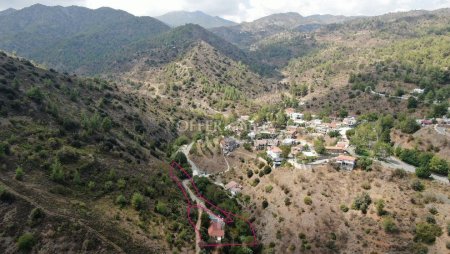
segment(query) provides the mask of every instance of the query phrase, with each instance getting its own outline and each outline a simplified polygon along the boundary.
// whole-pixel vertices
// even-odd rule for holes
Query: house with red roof
[[[335,163],[339,165],[340,165],[341,168],[349,170],[353,170],[356,165],[357,158],[351,156],[345,155],[339,155],[339,156],[335,158]]]
[[[217,242],[221,242],[221,241],[224,237],[225,234],[224,229],[224,225],[223,221],[215,220],[211,220],[210,227],[209,225],[208,231],[208,235],[213,238],[215,238]]]

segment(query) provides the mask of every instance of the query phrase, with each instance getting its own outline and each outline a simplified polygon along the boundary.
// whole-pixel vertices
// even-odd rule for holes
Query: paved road
[[[388,168],[395,169],[400,168],[408,172],[415,174],[415,169],[417,168],[404,162],[395,157],[392,156],[385,160],[386,161],[377,160],[381,165]],[[449,183],[448,177],[446,177],[434,174],[431,174],[431,177],[435,180],[445,183]]]

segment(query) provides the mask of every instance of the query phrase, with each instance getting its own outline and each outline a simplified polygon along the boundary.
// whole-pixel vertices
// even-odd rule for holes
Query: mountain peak
[[[205,13],[201,11],[197,10],[192,12],[186,11],[178,11],[170,12],[156,18],[165,23],[173,27],[176,27],[191,23],[199,25],[205,28],[211,28],[225,26],[231,26],[237,24],[233,22],[219,17],[214,17]]]

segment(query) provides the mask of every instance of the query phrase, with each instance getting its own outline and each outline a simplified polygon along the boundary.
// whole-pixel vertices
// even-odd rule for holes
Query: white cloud
[[[105,6],[124,10],[133,14],[141,16],[143,15],[158,16],[170,11],[183,10],[191,11],[200,10],[210,14],[219,16],[236,21],[250,21],[273,13],[290,12],[298,12],[303,15],[321,14],[352,15],[375,15],[402,10],[426,9],[429,10],[447,7],[450,7],[450,0],[332,0],[231,0],[135,0],[25,0],[15,0],[5,1],[1,0],[0,9],[13,8],[22,8],[36,3],[40,3],[48,5],[80,5],[92,8],[97,8]]]

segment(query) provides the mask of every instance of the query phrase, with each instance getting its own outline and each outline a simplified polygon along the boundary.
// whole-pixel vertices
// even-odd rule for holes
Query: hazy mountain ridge
[[[170,12],[160,16],[156,17],[159,20],[173,27],[176,27],[188,24],[196,24],[201,26],[205,28],[209,28],[225,26],[229,26],[236,25],[236,23],[222,18],[217,16],[211,16],[200,11],[191,12],[183,11],[177,11],[173,12]]]

